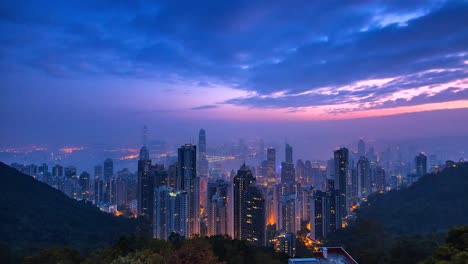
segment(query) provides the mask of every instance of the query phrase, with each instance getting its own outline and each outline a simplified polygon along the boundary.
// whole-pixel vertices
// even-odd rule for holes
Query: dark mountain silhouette
[[[459,225],[468,223],[468,162],[455,164],[436,174],[427,174],[418,181],[409,187],[398,191],[392,191],[385,194],[370,196],[367,203],[358,210],[358,219],[372,220],[383,224],[385,228],[393,233],[409,235],[410,234],[422,234],[439,231],[446,231],[452,227]]]
[[[4,250],[6,246],[12,252],[27,254],[44,248],[57,247],[67,247],[79,249],[83,251],[93,250],[100,247],[108,246],[122,234],[136,233],[136,221],[115,216],[102,212],[97,208],[89,204],[71,199],[61,192],[18,171],[0,162],[0,249]]]
[[[442,245],[449,229],[462,225],[468,224],[468,163],[464,162],[451,166],[436,174],[427,174],[414,184],[407,188],[382,194],[373,195],[368,198],[368,202],[364,204],[358,209],[356,222],[352,224],[347,228],[332,234],[326,244],[343,246],[361,263],[416,263],[429,257],[438,246]]]

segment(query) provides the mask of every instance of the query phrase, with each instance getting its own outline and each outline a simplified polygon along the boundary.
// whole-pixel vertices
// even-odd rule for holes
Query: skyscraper
[[[149,221],[153,221],[153,211],[154,199],[153,195],[154,181],[154,176],[151,172],[151,160],[149,160],[149,154],[145,146],[143,146],[140,151],[140,156],[138,161],[137,182],[137,193],[138,207],[137,212],[139,216],[143,216]]]
[[[286,144],[285,147],[285,154],[286,160],[284,160],[288,163],[293,163],[293,148],[288,144]]]
[[[79,199],[86,200],[90,199],[89,198],[89,185],[90,175],[85,171],[81,173],[78,182],[79,190],[78,195]]]
[[[103,199],[105,203],[114,203],[115,201],[115,185],[113,177],[114,172],[113,167],[113,160],[109,158],[104,161],[104,190]]]
[[[376,187],[379,192],[384,192],[385,190],[385,180],[386,182],[385,175],[385,171],[381,166],[377,166],[376,169]]]
[[[421,153],[415,158],[416,168],[416,174],[420,177],[426,174],[427,172],[427,156],[422,153]]]
[[[360,139],[358,143],[358,156],[361,157],[365,156],[366,155],[365,146],[365,141],[364,143],[363,139]]]
[[[323,239],[327,237],[328,229],[326,218],[327,214],[327,194],[321,191],[317,191],[313,196],[309,198],[310,200],[310,214],[311,212],[310,221],[310,237],[315,240]]]
[[[198,150],[198,176],[203,177],[208,177],[208,164],[206,146],[206,134],[204,129],[200,129],[199,134],[199,138],[198,145],[199,143]]]
[[[154,207],[153,230],[153,237],[159,239],[167,240],[169,236],[173,231],[184,237],[188,237],[186,217],[187,207],[186,191],[177,191],[167,185],[163,185],[158,187],[154,188]]]
[[[256,187],[254,178],[250,169],[245,165],[244,163],[238,171],[234,181],[234,238],[242,240],[246,240],[257,246],[265,246],[265,201],[262,196],[261,191]]]
[[[334,153],[335,185],[335,189],[337,189],[340,195],[338,203],[337,217],[340,219],[345,217],[348,213],[349,207],[349,196],[347,188],[349,176],[349,152],[347,148],[341,148],[333,152]]]
[[[58,165],[55,165],[52,169],[52,176],[55,177],[62,177],[63,175],[63,166],[61,166],[57,164]]]
[[[207,216],[208,232],[209,235],[221,235],[228,234],[228,224],[231,219],[228,218],[228,193],[232,186],[231,184],[223,180],[218,180],[215,182],[211,182],[208,184],[207,193],[208,202],[205,211]],[[230,202],[232,203],[232,199]]]
[[[295,192],[287,195],[283,195],[282,200],[282,208],[281,206],[282,212],[281,211],[282,220],[282,229],[286,231],[287,232],[295,234],[297,230],[296,223],[296,196]]]
[[[200,211],[200,180],[196,173],[197,169],[196,168],[196,146],[189,144],[185,144],[178,149],[177,178],[178,183],[177,186],[178,190],[183,190],[187,193],[188,203],[187,221],[188,225],[188,234],[199,234],[200,228],[200,221],[199,217]]]
[[[107,179],[105,180],[112,178],[114,173],[113,164],[113,160],[109,158],[104,161],[104,179]]]
[[[275,149],[270,147],[270,148],[267,149],[267,176],[266,174],[267,182],[270,183],[275,183],[276,181],[276,153]]]
[[[94,204],[98,205],[99,204],[103,201],[103,191],[104,193],[103,184],[103,168],[101,165],[97,165],[96,167],[95,165],[94,182]]]
[[[371,194],[371,186],[370,169],[370,165],[369,161],[366,157],[362,156],[361,157],[358,161],[356,170],[357,176],[357,196],[359,199],[364,198]]]
[[[289,194],[295,192],[294,188],[295,180],[295,170],[293,160],[293,151],[292,147],[288,144],[286,144],[285,149],[285,155],[286,161],[282,162],[281,171],[281,176],[282,192],[284,195]]]

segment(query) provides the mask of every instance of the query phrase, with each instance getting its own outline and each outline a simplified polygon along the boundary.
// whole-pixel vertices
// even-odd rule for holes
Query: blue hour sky
[[[350,137],[407,137],[425,135],[468,135],[468,12],[468,1],[365,1],[58,1],[16,1],[0,2],[0,76],[1,90],[0,105],[2,126],[0,144],[75,144],[101,142],[139,142],[142,124],[147,124],[155,137],[185,140],[203,126],[214,137],[300,137],[304,138],[329,136],[331,140],[342,140],[343,130]]]

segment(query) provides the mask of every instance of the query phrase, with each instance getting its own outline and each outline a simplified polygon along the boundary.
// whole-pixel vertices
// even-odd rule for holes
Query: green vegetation
[[[199,237],[194,237],[185,241],[176,235],[169,241],[165,241],[132,236],[122,237],[114,246],[101,250],[97,251],[85,258],[80,256],[79,252],[67,249],[50,249],[33,256],[25,258],[24,263],[29,264],[42,263],[40,264],[55,263],[102,263],[106,264],[141,263],[197,263],[201,264],[224,263],[234,263],[238,264],[245,263],[287,263],[288,256],[275,253],[272,249],[253,247],[247,244],[245,241],[233,240],[228,237],[220,236],[207,237],[203,238]]]
[[[136,233],[137,221],[114,216],[103,212],[91,205],[71,199],[59,191],[51,187],[17,171],[0,162],[0,212],[0,260],[12,260],[18,255],[28,255],[46,248],[57,247],[65,247],[77,249],[83,252],[89,252],[97,248],[109,246],[122,235]]]
[[[358,210],[356,222],[348,227],[333,234],[327,242],[326,245],[341,245],[360,263],[417,263],[423,261],[435,251],[438,247],[444,243],[444,238],[451,227],[468,224],[468,163],[459,163],[456,168],[448,168],[437,174],[429,174],[408,188],[383,194],[377,194],[369,197],[368,202]]]
[[[468,226],[466,225],[464,226],[460,226],[453,229],[449,232],[446,240],[446,244],[439,247],[435,251],[431,257],[427,259],[424,263],[426,264],[430,264],[434,263],[439,264],[468,264]]]

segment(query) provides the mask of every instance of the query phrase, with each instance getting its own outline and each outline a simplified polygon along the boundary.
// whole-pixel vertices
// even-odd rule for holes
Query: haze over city
[[[468,0],[313,0],[267,1],[107,0],[17,0],[0,2],[0,213],[0,263],[207,263],[351,263],[466,263],[468,220]]]
[[[188,141],[202,127],[208,130],[211,143],[230,139],[262,137],[273,140],[281,139],[312,141],[321,149],[337,146],[359,138],[378,139],[468,135],[468,124],[460,121],[468,117],[468,37],[465,29],[468,4],[464,1],[368,1],[340,3],[327,2],[294,1],[285,5],[277,1],[237,2],[206,1],[202,5],[188,1],[131,1],[70,2],[40,1],[10,1],[1,4],[0,80],[2,84],[0,145],[20,145],[141,144],[141,127],[148,124],[153,139],[175,142]],[[315,153],[322,158],[325,153]]]

